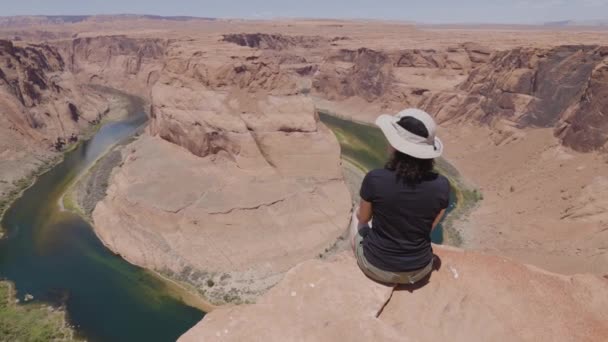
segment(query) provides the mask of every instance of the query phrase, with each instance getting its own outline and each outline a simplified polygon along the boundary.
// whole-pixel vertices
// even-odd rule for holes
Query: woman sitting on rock
[[[449,200],[450,185],[446,178],[434,172],[434,159],[442,154],[443,146],[440,140],[435,136],[436,124],[430,115],[423,111],[415,109],[407,109],[394,116],[382,114],[376,121],[389,143],[390,158],[385,167],[371,171],[364,178],[360,191],[361,203],[352,224],[354,236],[352,243],[359,267],[370,278],[379,282],[389,284],[414,284],[425,278],[432,272],[434,257],[431,244],[431,233],[445,213]]]

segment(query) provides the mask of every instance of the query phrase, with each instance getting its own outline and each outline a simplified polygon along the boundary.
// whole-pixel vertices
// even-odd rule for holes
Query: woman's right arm
[[[438,215],[434,221],[432,228],[433,231],[435,228],[439,223],[443,217],[446,211],[446,209],[443,209]]]

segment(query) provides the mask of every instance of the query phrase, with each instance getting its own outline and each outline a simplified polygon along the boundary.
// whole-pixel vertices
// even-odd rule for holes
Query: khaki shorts
[[[422,280],[432,272],[434,259],[425,267],[418,270],[406,272],[391,272],[382,270],[370,264],[365,258],[362,244],[364,237],[371,228],[367,227],[362,227],[355,236],[355,254],[358,265],[363,272],[365,274],[370,278],[379,282],[387,284],[414,284]]]

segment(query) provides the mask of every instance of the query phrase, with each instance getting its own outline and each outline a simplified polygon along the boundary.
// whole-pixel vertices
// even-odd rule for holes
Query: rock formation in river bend
[[[106,199],[98,204],[93,214],[96,232],[107,245],[131,262],[157,270],[196,285],[206,297],[217,303],[250,301],[276,283],[285,271],[300,262],[314,257],[332,245],[345,230],[348,223],[351,201],[340,170],[339,147],[331,131],[318,122],[312,101],[300,94],[301,85],[297,72],[281,70],[276,62],[256,59],[231,61],[219,58],[214,59],[176,46],[169,50],[164,69],[152,90],[152,107],[149,134],[123,149],[123,164],[115,173]]]

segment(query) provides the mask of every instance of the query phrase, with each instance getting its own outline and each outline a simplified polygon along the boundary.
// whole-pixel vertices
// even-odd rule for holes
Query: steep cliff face
[[[488,63],[473,70],[466,81],[459,86],[460,95],[450,94],[437,94],[423,103],[430,111],[439,112],[444,121],[461,118],[491,125],[504,119],[519,127],[555,127],[555,135],[559,137],[563,144],[576,150],[585,152],[601,149],[608,140],[608,122],[603,114],[606,103],[606,79],[608,72],[608,52],[605,47],[589,46],[562,46],[550,50],[530,49],[519,49],[497,52]]]
[[[362,48],[356,50],[342,49],[328,52],[313,77],[313,93],[320,98],[334,102],[346,102],[353,99],[360,99],[371,106],[384,111],[396,111],[408,106],[416,106],[430,94],[452,92],[460,82],[464,81],[470,70],[487,62],[490,57],[490,52],[473,44],[464,44],[445,49],[429,49],[377,50]]]
[[[363,48],[356,50],[344,49],[329,51],[313,76],[313,89],[315,96],[334,102],[360,99],[383,110],[396,110],[408,106],[420,106],[434,114],[440,122],[454,121],[459,122],[466,121],[489,126],[502,130],[511,126],[518,128],[533,127],[555,127],[555,134],[563,144],[578,151],[586,152],[603,149],[608,141],[608,122],[603,114],[606,103],[606,79],[608,72],[608,53],[605,47],[593,46],[561,46],[550,49],[520,48],[501,51],[492,51],[472,43],[467,43],[441,50],[434,49],[420,50],[374,50]]]
[[[331,100],[339,100],[350,97],[358,96],[370,102],[380,98],[391,91],[391,86],[394,82],[392,71],[392,64],[387,54],[377,51],[365,48],[354,51],[350,50],[341,50],[334,55],[329,57],[329,61],[336,61],[353,64],[346,69],[339,69],[329,63],[325,68],[321,68],[320,72],[314,80],[313,86],[316,92],[324,94],[325,97]]]
[[[94,89],[86,86],[90,84],[103,85],[131,91],[147,97],[147,90],[156,80],[155,76],[162,65],[164,42],[156,40],[138,40],[120,36],[79,39],[53,44],[18,44],[4,40],[0,41],[0,54],[3,58],[0,62],[0,99],[6,109],[3,114],[15,130],[35,141],[54,141],[59,138],[64,139],[73,134],[77,134],[89,125],[97,122],[101,115],[107,112],[107,98]]]
[[[473,67],[487,63],[491,56],[492,51],[472,43],[468,43],[449,48],[445,50],[429,49],[425,50],[417,49],[405,50],[394,52],[391,57],[394,66],[399,67],[426,68],[464,70],[465,71],[469,70]]]
[[[255,304],[222,308],[209,313],[201,322],[181,337],[178,341],[334,341],[338,340],[359,341],[473,341],[529,341],[548,340],[571,341],[603,341],[608,333],[608,280],[597,276],[583,275],[568,277],[550,273],[506,259],[448,248],[436,248],[436,254],[442,259],[440,269],[432,274],[429,283],[420,288],[393,288],[378,284],[366,278],[358,268],[352,254],[346,253],[331,261],[307,261],[290,270],[282,281]]]
[[[236,44],[240,46],[263,49],[282,50],[296,47],[305,48],[318,48],[322,46],[328,46],[332,42],[348,39],[344,37],[325,38],[320,36],[293,36],[278,34],[252,33],[242,33],[240,34],[229,34],[223,35],[223,41]]]
[[[42,45],[33,45],[22,47],[15,47],[11,41],[3,40],[0,43],[0,52],[4,58],[3,61],[3,67],[0,73],[0,78],[3,82],[3,86],[8,92],[13,94],[23,106],[32,107],[41,102],[42,98],[42,92],[48,90],[57,92],[61,91],[57,84],[50,80],[49,74],[56,72],[60,72],[64,70],[64,62],[62,58],[55,49]]]
[[[324,251],[345,231],[350,211],[350,198],[341,176],[338,145],[333,134],[318,122],[311,100],[301,95],[300,75],[294,70],[283,70],[273,61],[246,57],[228,58],[196,51],[186,44],[175,44],[169,49],[164,69],[151,94],[152,106],[149,135],[124,148],[122,167],[116,171],[106,199],[98,204],[93,214],[95,229],[106,244],[133,263],[152,268],[194,285],[205,296],[215,303],[251,301],[275,284],[289,268]]]
[[[57,116],[72,119],[64,120],[68,128],[74,129],[80,115],[72,115],[70,108],[78,110],[70,98],[74,90],[71,84],[65,82],[62,78],[65,68],[64,60],[54,48],[43,45],[34,45],[16,46],[10,41],[2,40],[0,44],[0,53],[2,57],[0,69],[0,84],[1,100],[4,106],[3,115],[5,120],[10,120],[16,130],[31,137],[43,138],[45,131],[51,131],[66,128],[62,127],[52,127]],[[61,97],[69,97],[66,99],[58,99]]]
[[[67,42],[61,46],[62,51],[65,56],[67,67],[73,74],[77,75],[80,82],[87,83],[102,84],[149,99],[149,90],[158,79],[159,71],[163,68],[164,54],[168,44],[167,40],[147,38],[134,38],[123,36],[101,36],[88,38],[77,38]]]
[[[65,59],[55,47],[43,44],[16,44],[10,41],[0,40],[0,121],[0,152],[3,156],[0,165],[3,177],[0,188],[3,192],[9,189],[11,183],[15,182],[33,170],[42,162],[52,157],[54,152],[62,149],[69,140],[96,122],[109,109],[108,97],[92,89],[85,88],[74,82],[73,77],[66,67]]]
[[[556,129],[555,133],[562,141],[565,145],[577,150],[585,152],[602,148],[608,151],[608,123],[605,112],[608,107],[608,48],[602,48],[596,49],[593,53],[595,61],[600,57],[604,57],[603,61],[593,65],[593,69],[589,78],[584,86],[584,90],[578,104],[568,109],[565,115],[561,116]]]
[[[0,132],[0,169],[2,173],[0,188],[2,195],[8,194],[21,181],[40,166],[53,158],[69,144],[77,141],[83,132],[88,132],[106,116],[118,117],[125,114],[130,100],[109,88],[116,88],[149,99],[149,89],[156,80],[155,76],[162,66],[164,42],[159,40],[137,39],[116,36],[80,39],[38,44],[0,40]]]

